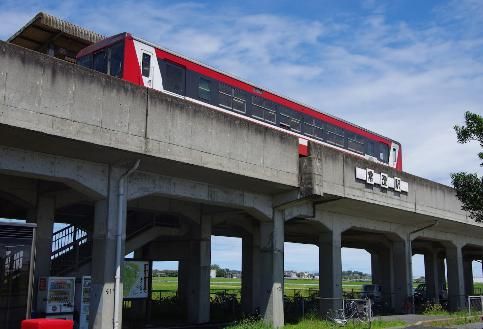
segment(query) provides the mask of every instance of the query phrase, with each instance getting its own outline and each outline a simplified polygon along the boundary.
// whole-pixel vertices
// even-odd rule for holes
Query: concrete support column
[[[465,295],[468,296],[473,295],[474,285],[473,278],[472,259],[470,258],[465,258],[463,262],[464,275],[465,291]]]
[[[380,285],[382,288],[382,293],[384,300],[389,302],[391,299],[391,256],[390,252],[388,248],[382,248],[376,251],[371,249],[371,267],[372,283]]]
[[[412,311],[409,299],[412,292],[412,279],[410,276],[410,263],[411,265],[410,258],[413,254],[409,252],[409,243],[405,240],[400,240],[398,241],[394,241],[392,247],[392,263],[393,267],[392,271],[393,275],[392,290],[392,305],[395,311],[401,313],[407,313]]]
[[[440,291],[443,286],[446,286],[447,281],[446,278],[446,272],[445,257],[443,253],[437,253],[436,255],[436,259],[437,265],[436,263],[437,270],[437,274],[439,282],[440,288],[439,286]]]
[[[262,222],[260,225],[260,266],[261,270],[260,309],[265,322],[275,328],[283,327],[284,323],[283,296],[284,272],[284,219],[282,211],[274,210],[273,222]]]
[[[455,245],[457,246],[451,245],[446,247],[447,266],[448,276],[448,302],[450,311],[455,311],[463,309],[465,306],[465,285],[464,281],[463,260],[462,250],[461,246]]]
[[[380,261],[378,253],[374,251],[370,251],[371,259],[371,272],[372,284],[379,284],[381,281],[381,277],[380,268],[379,263],[380,265]]]
[[[245,314],[260,314],[260,275],[261,277],[260,268],[260,233],[258,229],[256,229],[251,236],[246,236],[242,238],[242,278],[241,297],[242,309]]]
[[[441,288],[442,287],[438,261],[438,253],[432,250],[431,250],[424,253],[425,276],[425,281],[427,289],[428,298],[432,299],[434,303],[439,303],[439,296]]]
[[[114,315],[115,283],[116,240],[118,221],[118,207],[123,207],[122,218],[123,233],[121,254],[124,255],[125,226],[126,204],[124,201],[122,205],[118,204],[118,184],[123,171],[111,168],[109,176],[109,189],[107,198],[96,202],[95,207],[93,239],[91,295],[90,296],[90,322],[89,327],[93,329],[113,329]],[[121,279],[120,296],[121,310],[118,321],[122,327],[122,281]]]
[[[43,276],[49,276],[51,267],[52,240],[54,225],[55,207],[55,203],[54,199],[42,196],[39,196],[36,211],[37,232],[36,243],[36,262],[35,266],[36,282],[38,282],[38,277]]]
[[[178,284],[177,295],[179,304],[187,307],[183,307],[183,315],[186,317],[188,309],[188,296],[189,298],[188,292],[189,278],[190,274],[188,265],[190,260],[188,255],[184,255],[183,259],[179,260],[178,267]]]
[[[190,292],[187,300],[188,310],[188,321],[197,324],[209,322],[210,318],[210,280],[211,258],[211,217],[202,216],[200,224],[194,233],[194,239],[190,242],[191,256],[189,282]]]
[[[324,232],[320,234],[319,239],[319,294],[321,298],[320,307],[321,314],[324,315],[330,310],[338,309],[342,307],[342,280],[341,247],[341,230],[335,229],[332,231]]]

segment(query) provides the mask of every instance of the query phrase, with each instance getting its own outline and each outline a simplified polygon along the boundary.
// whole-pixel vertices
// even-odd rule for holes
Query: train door
[[[142,54],[141,63],[141,67],[142,79],[145,87],[153,88],[153,76],[154,72],[153,67],[154,66],[152,62],[157,59],[156,58],[150,50],[142,49],[141,54]]]
[[[179,65],[173,64],[175,63],[166,62],[166,74],[165,79],[163,76],[163,81],[164,89],[171,92],[181,95],[186,95],[186,69]]]

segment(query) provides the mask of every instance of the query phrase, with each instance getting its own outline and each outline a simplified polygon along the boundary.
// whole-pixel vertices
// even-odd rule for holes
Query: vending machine
[[[73,319],[75,291],[75,277],[42,277],[39,279],[38,292],[38,302],[37,304],[38,312],[42,316],[48,318]]]
[[[90,296],[91,276],[83,276],[80,280],[80,284],[78,287],[78,293],[76,293],[76,314],[78,314],[78,319],[76,319],[76,328],[81,329],[88,329],[89,321],[89,302]]]

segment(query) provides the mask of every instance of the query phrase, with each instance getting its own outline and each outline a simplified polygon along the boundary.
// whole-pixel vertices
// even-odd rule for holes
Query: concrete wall
[[[5,43],[0,43],[0,123],[76,140],[166,159],[291,186],[296,186],[298,182],[298,168],[297,139],[265,127],[245,121],[225,113],[203,107],[188,101],[141,87],[50,57]]]
[[[302,183],[301,190],[302,196],[315,195],[323,195],[326,199],[342,198],[360,202],[357,207],[359,210],[363,203],[378,206],[373,209],[391,209],[392,213],[385,216],[390,217],[398,217],[402,219],[410,217],[419,220],[429,217],[456,222],[475,225],[474,221],[461,209],[461,205],[455,194],[454,189],[444,185],[403,172],[399,172],[391,168],[322,145],[310,143],[311,156],[300,161]],[[377,173],[386,173],[391,177],[398,177],[409,184],[409,192],[396,192],[392,189],[382,189],[377,185],[371,186],[360,180],[356,179],[355,175],[356,167],[373,169]]]

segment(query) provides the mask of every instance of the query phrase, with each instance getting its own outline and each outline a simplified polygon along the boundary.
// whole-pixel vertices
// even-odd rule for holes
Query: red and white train
[[[307,156],[307,141],[320,143],[382,163],[402,171],[402,149],[398,142],[369,131],[363,128],[271,92],[207,66],[137,38],[128,33],[122,33],[103,40],[80,51],[77,56],[78,64],[142,86],[173,94],[191,101],[203,104],[231,114],[299,137],[300,144],[299,153]]]

